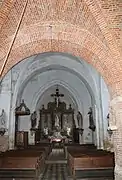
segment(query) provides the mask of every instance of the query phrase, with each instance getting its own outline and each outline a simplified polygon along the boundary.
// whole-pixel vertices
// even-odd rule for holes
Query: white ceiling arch
[[[33,107],[34,109],[32,110],[37,109],[39,108],[37,107],[39,102],[41,99],[41,98],[46,91],[51,87],[56,85],[60,85],[61,86],[67,91],[68,91],[68,95],[69,95],[72,102],[76,108],[77,110],[79,106],[80,110],[79,108],[80,112],[82,109],[82,112],[84,112],[82,99],[81,101],[79,98],[79,95],[77,91],[76,93],[76,90],[64,81],[58,80],[60,79],[56,80],[56,79],[50,82],[45,84],[40,88],[32,99],[31,108]]]
[[[91,73],[88,68],[86,63],[78,58],[73,56],[69,54],[63,53],[56,53],[49,52],[51,53],[44,53],[36,55],[32,57],[28,57],[28,58],[24,60],[25,64],[19,75],[19,77],[17,80],[17,81],[14,92],[14,96],[16,100],[20,98],[18,97],[21,97],[23,91],[26,86],[26,85],[32,78],[38,74],[48,71],[47,72],[54,70],[58,70],[67,71],[73,74],[79,78],[86,87],[89,93],[94,104],[97,104],[98,95],[97,92],[97,86],[92,74]],[[14,108],[16,105],[17,101],[13,103]]]
[[[83,77],[77,72],[72,69],[71,69],[67,67],[62,66],[55,64],[51,65],[49,65],[47,66],[37,70],[33,72],[28,76],[27,77],[27,78],[23,80],[21,85],[20,87],[22,88],[19,88],[19,94],[17,95],[21,96],[22,93],[27,84],[32,78],[38,74],[51,71],[54,70],[62,70],[62,72],[63,74],[63,71],[70,72],[72,74],[73,74],[81,80],[86,87],[88,91],[92,98],[93,98],[94,102],[96,102],[93,90],[92,90],[90,85],[88,83],[84,78],[85,77]]]

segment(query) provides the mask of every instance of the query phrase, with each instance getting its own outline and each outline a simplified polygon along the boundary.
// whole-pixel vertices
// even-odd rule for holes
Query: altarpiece
[[[59,93],[58,87],[56,90],[56,94],[54,94],[50,95],[55,97],[53,102],[49,102],[47,105],[47,108],[44,107],[44,104],[40,110],[40,119],[38,124],[38,128],[36,129],[35,130],[35,143],[40,142],[41,139],[47,139],[52,136],[53,136],[54,133],[57,134],[57,139],[60,133],[60,136],[68,138],[72,141],[73,139],[73,128],[75,123],[74,122],[74,109],[69,105],[68,109],[65,102],[61,102],[60,97],[64,95],[60,94]],[[57,97],[58,96],[58,99]]]

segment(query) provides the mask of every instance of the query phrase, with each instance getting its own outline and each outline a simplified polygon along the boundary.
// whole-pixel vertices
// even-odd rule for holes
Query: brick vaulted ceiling
[[[122,27],[122,0],[28,0],[27,6],[24,13],[17,36],[7,60],[7,63],[3,72],[3,75],[14,65],[18,62],[26,57],[39,53],[43,52],[50,51],[66,52],[71,53],[82,58],[93,65],[102,75],[106,81],[108,85],[112,87],[116,92],[121,92],[122,86],[122,57],[121,59],[122,51],[121,37]],[[25,4],[27,0],[5,0],[1,2],[0,21],[0,67],[2,67],[3,62],[8,51],[11,43],[23,10]]]

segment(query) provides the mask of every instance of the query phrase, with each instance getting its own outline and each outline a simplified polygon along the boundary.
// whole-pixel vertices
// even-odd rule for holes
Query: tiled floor
[[[47,164],[44,172],[40,180],[72,180],[72,179],[68,171],[67,166],[66,164],[56,164],[52,163],[54,164]]]
[[[59,162],[59,164],[64,163],[62,164],[67,164],[67,160],[65,158],[64,154],[64,150],[62,149],[52,149],[52,151],[47,160],[46,159],[46,164],[54,164],[52,163],[56,164],[54,163],[58,164]]]
[[[65,159],[64,156],[64,151],[62,147],[62,149],[58,149],[54,148],[56,149],[52,149],[52,151],[48,158],[48,160],[54,160],[52,161],[57,160],[55,161],[60,160],[64,160]]]

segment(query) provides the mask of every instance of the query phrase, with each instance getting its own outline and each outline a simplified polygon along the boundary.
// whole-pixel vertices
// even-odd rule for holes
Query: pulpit
[[[28,132],[22,131],[17,131],[16,134],[16,146],[22,148],[22,147],[25,148],[28,146]]]
[[[20,106],[16,107],[15,112],[15,146],[19,147],[23,147],[23,148],[28,146],[28,132],[24,131],[20,131],[18,130],[18,126],[19,116],[25,116],[30,115],[30,112],[29,107],[28,109],[23,99],[21,104],[20,102]]]

